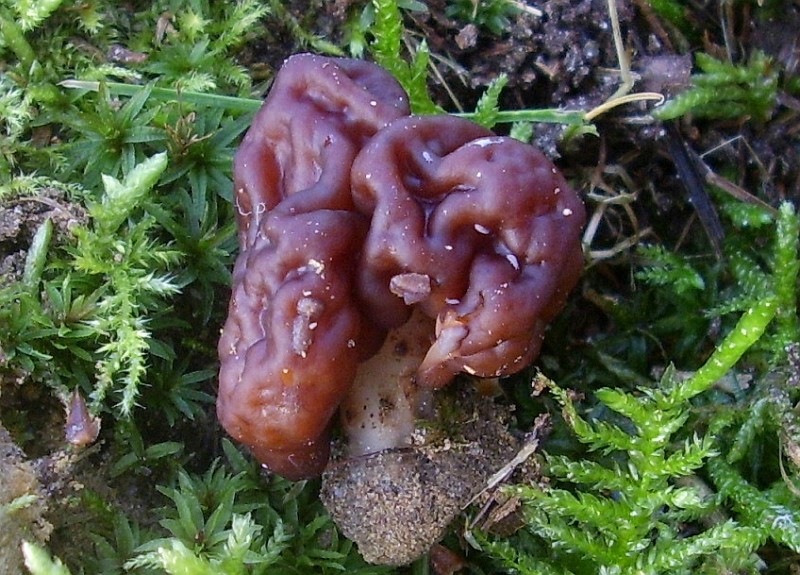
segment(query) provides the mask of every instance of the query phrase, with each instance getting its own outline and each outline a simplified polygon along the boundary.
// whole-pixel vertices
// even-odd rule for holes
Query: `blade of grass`
[[[245,98],[188,91],[184,91],[166,88],[153,87],[150,96],[155,99],[162,101],[183,101],[201,106],[223,108],[228,110],[249,113],[257,111],[263,103],[260,99]],[[141,92],[146,87],[121,83],[106,83],[105,85],[111,95],[134,96]],[[58,83],[63,88],[91,91],[99,91],[101,82],[75,80],[69,79]]]
[[[180,100],[202,106],[224,108],[228,110],[249,113],[257,111],[263,103],[260,99],[245,98],[153,87],[150,96],[160,101],[173,101]],[[586,113],[580,110],[568,111],[553,109],[541,109],[539,110],[514,110],[497,112],[496,123],[528,122],[555,123],[577,126],[584,125]],[[134,96],[145,87],[121,83],[106,83],[105,86],[111,95]],[[101,88],[99,82],[68,79],[59,83],[63,88],[93,91],[97,91]],[[472,119],[475,113],[459,113],[454,115]]]

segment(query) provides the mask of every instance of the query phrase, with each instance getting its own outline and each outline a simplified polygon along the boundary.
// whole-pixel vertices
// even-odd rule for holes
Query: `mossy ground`
[[[26,492],[39,498],[17,510],[32,538],[49,535],[48,547],[77,573],[164,572],[155,550],[161,544],[176,561],[228,572],[387,572],[367,566],[337,533],[319,505],[315,485],[295,486],[262,475],[224,441],[213,410],[216,339],[224,314],[235,243],[230,194],[230,158],[248,119],[241,111],[192,105],[180,91],[261,98],[284,57],[305,50],[369,56],[375,22],[367,3],[349,0],[281,2],[42,3],[42,13],[15,11],[14,3],[0,0],[0,111],[0,419],[16,449],[3,462],[27,474],[0,498],[0,510]],[[620,29],[637,91],[694,97],[676,118],[662,121],[649,100],[616,107],[578,128],[555,123],[533,123],[530,136],[558,165],[587,202],[586,273],[559,320],[553,324],[536,367],[573,394],[588,419],[631,425],[592,395],[601,385],[638,395],[672,364],[689,375],[702,366],[746,310],[769,295],[789,303],[797,289],[791,246],[775,246],[798,235],[775,227],[779,206],[800,203],[800,89],[797,3],[788,0],[734,1],[711,4],[641,0],[617,3]],[[431,50],[427,85],[435,103],[447,112],[472,112],[487,87],[504,73],[508,79],[498,101],[501,111],[555,108],[589,112],[612,97],[622,81],[607,4],[597,0],[550,0],[541,4],[436,0],[403,3],[403,54]],[[717,516],[782,524],[798,515],[797,351],[780,351],[797,336],[795,307],[788,306],[735,370],[686,409],[692,428],[713,433],[726,464],[694,470],[687,478],[714,493]],[[65,400],[77,387],[103,421],[98,443],[82,451],[66,445],[63,435]],[[503,381],[523,432],[541,412],[559,410],[552,396],[532,397],[533,369]],[[744,569],[792,572],[798,550],[789,527],[783,537],[763,536]],[[65,89],[58,82],[75,77],[179,89],[174,101]],[[544,451],[615,466],[620,460],[585,451],[558,417]],[[466,558],[465,573],[505,572],[454,530],[445,543]],[[125,188],[126,174],[161,151],[169,158],[151,187]],[[131,205],[103,210],[103,174],[114,176],[131,195]],[[687,538],[707,525],[688,513],[662,532]],[[537,537],[517,536],[515,554],[548,555]],[[572,558],[556,572],[593,572],[585,558]],[[44,251],[33,244],[46,218],[54,224]],[[746,488],[755,488],[763,509],[734,498]],[[423,559],[406,570],[427,573]]]

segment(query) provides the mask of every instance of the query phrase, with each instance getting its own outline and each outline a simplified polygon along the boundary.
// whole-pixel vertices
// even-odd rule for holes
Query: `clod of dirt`
[[[53,527],[44,518],[46,507],[42,499],[41,488],[33,467],[25,458],[23,453],[14,443],[5,428],[0,423],[0,575],[15,575],[24,572],[22,555],[20,547],[22,540],[28,540],[42,542],[46,541]]]
[[[687,88],[691,82],[692,60],[690,55],[675,55],[667,54],[655,56],[644,56],[640,58],[639,66],[641,79],[639,83],[639,90],[662,93],[666,95],[673,95]]]
[[[432,0],[429,4],[429,21],[420,23],[434,49],[449,54],[457,60],[459,69],[464,71],[470,85],[475,88],[487,85],[501,73],[507,74],[509,79],[508,89],[521,107],[562,106],[577,94],[590,95],[594,102],[601,103],[616,87],[618,76],[607,72],[618,67],[606,0],[551,0],[542,4],[541,14],[523,10],[511,17],[509,25],[501,36],[441,16],[445,13],[444,0]],[[622,27],[627,26],[635,16],[631,3],[619,3],[618,14]],[[454,88],[461,82],[448,76],[448,80]]]
[[[362,457],[333,462],[323,476],[321,499],[342,533],[357,543],[360,553],[369,563],[391,565],[408,564],[426,552],[444,536],[448,526],[494,473],[514,456],[518,448],[518,442],[508,431],[509,409],[476,394],[460,393],[457,399],[459,411],[468,414],[454,424],[453,431],[448,438],[426,439],[424,445],[410,448],[388,450]]]
[[[70,203],[61,191],[51,188],[44,188],[37,196],[22,196],[10,198],[0,203],[0,286],[8,285],[21,278],[24,270],[25,260],[33,238],[42,223],[48,219],[52,220],[54,227],[54,243],[61,243],[70,234],[70,230],[76,225],[87,221],[84,209],[76,204]]]

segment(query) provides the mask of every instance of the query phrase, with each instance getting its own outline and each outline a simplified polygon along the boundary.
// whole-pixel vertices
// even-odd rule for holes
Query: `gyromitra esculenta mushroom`
[[[333,414],[352,383],[358,362],[365,356],[363,341],[367,331],[359,304],[353,294],[353,277],[369,219],[354,210],[350,189],[350,171],[353,160],[368,139],[392,120],[408,113],[407,95],[387,71],[363,61],[297,55],[287,60],[234,158],[235,201],[238,214],[240,252],[233,273],[233,286],[228,317],[218,346],[221,363],[217,410],[222,425],[237,440],[248,446],[260,461],[274,471],[292,480],[321,473],[329,457],[328,431]]]
[[[579,238],[584,219],[583,204],[558,171],[537,148],[510,138],[500,137],[468,121],[448,116],[401,118],[374,136],[356,159],[352,173],[353,196],[359,212],[372,217],[359,268],[359,294],[365,303],[368,316],[385,328],[396,328],[408,319],[412,304],[436,320],[435,339],[415,377],[420,385],[442,387],[460,371],[486,378],[520,371],[538,353],[546,324],[561,310],[568,291],[577,283],[583,261]]]
[[[288,59],[236,156],[234,169],[241,252],[236,264],[229,314],[219,345],[221,363],[218,415],[226,430],[272,470],[293,480],[319,474],[328,462],[331,419],[342,402],[346,429],[354,435],[367,426],[352,413],[385,407],[368,396],[385,392],[386,384],[371,384],[363,369],[353,390],[359,363],[375,374],[374,355],[389,332],[406,326],[404,337],[412,339],[419,365],[410,369],[402,396],[411,388],[434,389],[445,385],[461,371],[481,377],[509,375],[523,368],[538,354],[545,326],[561,308],[582,267],[579,235],[585,218],[582,202],[553,165],[536,148],[493,133],[468,121],[448,116],[409,117],[406,94],[385,71],[367,62],[302,55]],[[399,440],[391,433],[389,441],[361,442],[358,452],[382,449]],[[413,401],[404,409],[411,418],[417,407]]]

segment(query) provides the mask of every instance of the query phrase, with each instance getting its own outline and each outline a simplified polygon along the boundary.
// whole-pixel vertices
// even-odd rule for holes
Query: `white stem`
[[[411,445],[411,437],[419,412],[424,410],[431,396],[431,391],[417,388],[414,380],[416,372],[430,345],[434,330],[434,321],[416,310],[407,323],[389,333],[383,345],[377,354],[360,365],[351,391],[340,407],[343,428],[348,440],[348,456],[352,457],[373,453],[391,448]]]

